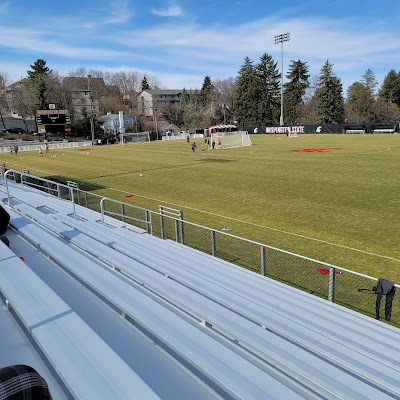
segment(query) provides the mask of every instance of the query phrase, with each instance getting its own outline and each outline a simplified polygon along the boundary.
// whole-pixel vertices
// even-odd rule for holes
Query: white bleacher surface
[[[98,213],[76,206],[75,213],[70,202],[13,183],[9,185],[10,201],[9,206],[4,184],[0,186],[0,198],[11,219],[7,236],[11,241],[10,249],[0,242],[0,293],[2,299],[0,313],[0,367],[16,363],[25,363],[37,369],[48,382],[54,399],[247,399],[400,399],[400,330],[391,326],[174,242],[157,238],[109,217],[104,226]]]

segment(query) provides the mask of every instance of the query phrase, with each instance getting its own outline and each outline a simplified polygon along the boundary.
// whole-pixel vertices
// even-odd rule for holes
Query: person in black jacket
[[[380,305],[383,294],[386,296],[385,307],[385,319],[390,322],[392,308],[392,304],[396,289],[395,285],[391,282],[387,280],[383,279],[378,279],[377,286],[373,287],[373,291],[377,294],[376,307],[376,319],[379,319]]]
[[[10,219],[10,216],[4,208],[0,205],[0,235],[4,235],[6,233]]]

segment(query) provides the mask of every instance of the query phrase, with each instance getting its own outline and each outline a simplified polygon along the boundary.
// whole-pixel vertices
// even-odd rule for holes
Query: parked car
[[[26,132],[21,128],[15,127],[11,127],[9,128],[3,129],[3,133],[16,133],[21,134]]]

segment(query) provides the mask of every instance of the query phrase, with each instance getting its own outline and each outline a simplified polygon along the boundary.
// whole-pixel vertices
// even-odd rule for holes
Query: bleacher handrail
[[[252,269],[265,276],[271,275],[266,268],[267,261],[266,250],[276,252],[286,257],[294,257],[297,261],[296,265],[316,265],[325,269],[329,275],[327,299],[331,302],[335,302],[335,276],[339,273],[345,273],[350,274],[354,277],[362,278],[371,281],[371,287],[376,283],[377,278],[326,262],[318,260],[289,251],[231,234],[220,229],[210,228],[196,223],[183,220],[183,216],[179,214],[179,210],[171,209],[172,213],[166,213],[168,207],[160,207],[159,211],[154,211],[127,203],[93,194],[99,201],[101,218],[100,223],[107,224],[106,217],[110,217],[130,224],[137,227],[141,225],[146,227],[147,233],[153,236],[154,226],[159,220],[160,232],[156,234],[163,239],[173,238],[175,242],[191,247],[188,243],[190,239],[193,240],[193,235],[186,238],[184,232],[204,232],[204,237],[208,237],[211,243],[209,250],[204,245],[200,246],[203,252],[211,254],[219,259],[218,252],[229,256],[235,254],[226,252],[222,243],[217,249],[217,242],[228,243],[240,242],[244,246],[252,246],[253,252],[258,251],[259,267]],[[23,184],[35,185],[26,178],[41,180],[47,184],[56,185],[58,195],[61,188],[65,188],[69,194],[69,200],[73,206],[74,216],[76,220],[75,199],[75,194],[82,192],[88,195],[85,191],[43,178],[37,177],[24,172],[22,173],[15,170],[7,170],[2,177],[6,187],[8,204],[10,204],[10,194],[8,184],[8,177],[13,175],[14,179],[18,173]],[[143,218],[129,215],[129,208],[143,213]],[[108,202],[117,205],[117,207],[105,207]],[[167,224],[170,224],[168,234],[165,233]],[[91,209],[87,204],[84,208]],[[400,287],[397,283],[395,287]],[[116,208],[120,210],[115,212]]]

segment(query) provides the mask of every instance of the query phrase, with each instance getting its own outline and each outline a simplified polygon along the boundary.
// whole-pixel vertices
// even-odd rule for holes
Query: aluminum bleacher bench
[[[156,297],[143,286],[127,282],[123,279],[60,241],[28,220],[23,221],[14,215],[12,221],[26,239],[32,242],[36,242],[43,252],[48,255],[62,267],[109,302],[123,314],[150,334],[165,349],[172,349],[173,353],[178,353],[200,376],[204,376],[223,393],[229,398],[261,399],[270,393],[280,393],[282,398],[299,399],[309,390],[291,380],[288,387],[276,377],[281,374],[271,367],[271,374],[265,373],[268,367],[259,368],[258,363],[251,362],[237,349],[232,349],[230,345],[224,345],[218,335],[210,334],[207,329],[198,321],[193,321],[183,316],[181,312],[166,301]],[[75,235],[71,232],[71,238],[84,239]],[[128,397],[109,397],[113,398],[130,398]],[[45,219],[52,217],[44,215]]]
[[[193,289],[188,286],[188,282],[182,283],[171,267],[170,274],[166,276],[154,271],[160,261],[148,268],[126,256],[87,236],[72,235],[70,240],[77,245],[95,251],[103,261],[143,284],[183,309],[193,317],[202,320],[205,325],[217,331],[223,332],[246,348],[256,351],[260,359],[267,360],[287,373],[288,370],[302,379],[302,383],[311,390],[318,386],[320,394],[334,393],[338,396],[352,398],[358,395],[352,388],[358,385],[362,386],[356,375],[364,382],[369,378],[373,386],[379,386],[385,389],[390,388],[394,394],[398,390],[397,375],[390,367],[382,366],[372,374],[376,362],[350,344],[344,347],[338,346],[339,342],[335,342],[332,346],[325,344],[326,338],[319,333],[311,331],[296,322],[281,318],[287,326],[268,325],[268,321],[274,318],[273,313],[264,310],[263,314],[259,313],[258,318],[259,324],[255,323],[254,316],[252,322],[247,318],[251,315],[241,315],[239,308],[235,309],[234,304],[240,302],[240,297],[225,292],[225,298],[209,291],[201,292],[201,286]],[[364,383],[363,394],[368,394],[372,399],[380,392]],[[306,338],[299,341],[296,336],[302,333]],[[358,359],[358,363],[352,363],[351,358]],[[292,362],[296,359],[302,362]],[[375,344],[379,349],[379,343]]]
[[[260,358],[264,357],[272,361],[274,365],[290,366],[293,375],[298,365],[291,365],[290,359],[296,356],[301,362],[301,368],[297,370],[297,374],[302,374],[304,386],[307,380],[341,396],[351,398],[358,395],[349,389],[360,383],[342,371],[372,382],[371,386],[379,386],[398,394],[399,388],[396,377],[400,366],[396,359],[400,354],[393,354],[391,349],[383,346],[382,332],[373,333],[375,321],[363,316],[359,318],[360,329],[350,329],[345,323],[341,324],[342,331],[338,334],[337,327],[323,318],[323,314],[331,315],[337,313],[338,323],[359,315],[276,282],[270,281],[235,266],[229,272],[229,281],[234,276],[239,277],[237,284],[225,290],[221,287],[223,280],[210,276],[208,282],[204,266],[198,276],[194,275],[192,267],[196,257],[203,257],[210,264],[214,261],[222,268],[224,264],[230,265],[205,254],[185,248],[192,258],[188,265],[191,271],[180,270],[172,261],[165,261],[139,247],[134,247],[121,240],[113,240],[109,234],[96,233],[84,223],[78,221],[79,229],[94,236],[92,237],[71,234],[71,241],[77,245],[96,253],[106,263],[156,291],[181,307],[191,310],[193,316],[203,320],[207,326],[226,332],[244,347],[248,346],[256,350]],[[160,252],[160,247],[164,246],[170,255],[173,244],[158,239],[151,241],[149,236],[145,241],[140,237],[135,241],[150,243]],[[246,286],[246,280],[257,298],[265,298],[265,305],[248,298],[248,293],[235,291],[235,287]],[[366,385],[362,390],[364,394],[369,393],[370,399],[378,395],[379,391]],[[285,306],[285,300],[275,298],[276,292],[289,292],[281,298],[289,298],[294,293],[294,299]],[[365,347],[374,347],[374,358],[368,357],[364,351]],[[392,342],[394,347],[400,336],[393,330]],[[381,361],[383,366],[374,370],[377,360]],[[256,290],[260,283],[264,284],[262,290]],[[152,267],[150,269],[143,268],[143,264]],[[264,288],[266,293],[273,292],[272,296],[265,295]],[[107,247],[119,249],[121,253]],[[127,255],[132,253],[134,260]],[[321,311],[312,311],[320,307]],[[296,314],[303,316],[296,319]],[[297,307],[293,303],[303,305]],[[291,355],[287,359],[284,354]]]
[[[0,289],[9,307],[14,311],[18,318],[38,345],[73,397],[79,399],[129,399],[134,392],[138,399],[160,399],[150,388],[79,316],[62,300],[6,246],[0,243],[1,248],[0,267]]]
[[[71,215],[75,214],[78,218],[95,222],[101,222],[101,215],[97,212],[77,204],[74,205],[72,201],[61,199],[57,197],[29,187],[11,183],[9,189],[11,197],[11,205],[17,204],[20,201],[39,209],[44,209],[49,210],[46,212],[58,212],[62,214]],[[104,219],[104,223],[112,227],[127,227],[126,223],[105,215]],[[146,233],[146,231],[140,228],[129,225],[129,230],[139,234]]]
[[[93,224],[74,220],[67,216],[61,217],[67,222],[72,222],[77,230],[65,229],[62,224],[52,224],[52,220],[56,215],[45,215],[24,205],[23,210],[39,221],[66,237],[77,246],[96,254],[103,261],[127,274],[157,295],[200,319],[212,330],[221,331],[240,344],[242,350],[246,348],[256,352],[260,358],[266,359],[280,371],[288,372],[302,380],[305,388],[317,391],[328,398],[358,398],[361,394],[366,398],[391,398],[400,394],[398,380],[400,355],[396,345],[400,337],[398,331],[385,326],[385,338],[374,320],[275,282],[271,281],[233,265],[181,245],[159,239],[131,234],[125,241],[120,238],[122,229],[105,228],[103,233],[92,229]],[[145,322],[146,316],[136,319],[134,309],[118,305],[122,313],[148,327],[153,326],[154,320]],[[66,254],[64,258],[73,263],[82,265],[84,261]],[[130,296],[120,287],[117,291],[126,299]],[[114,306],[122,303],[112,294]],[[163,335],[159,340],[165,344],[167,339]],[[106,288],[98,292],[104,296]],[[48,237],[47,242],[58,239]],[[281,295],[276,298],[277,291]],[[110,293],[105,296],[110,299]]]

